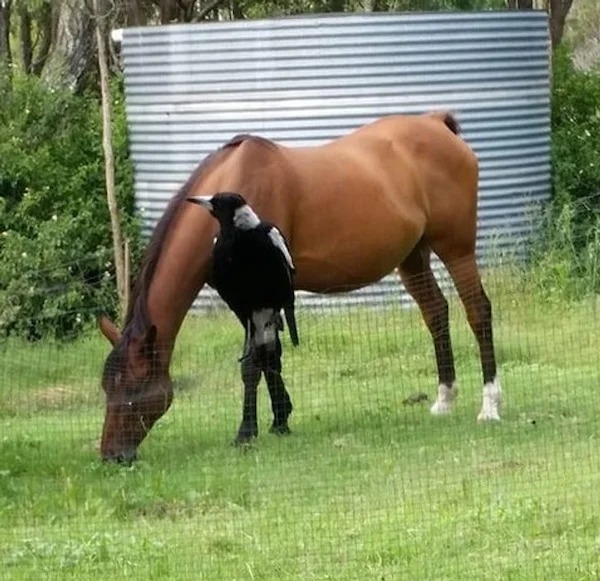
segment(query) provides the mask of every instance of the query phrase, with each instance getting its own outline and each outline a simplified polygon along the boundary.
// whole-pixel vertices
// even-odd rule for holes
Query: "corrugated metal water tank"
[[[484,12],[390,13],[313,16],[124,29],[122,47],[126,85],[126,108],[130,130],[137,203],[145,218],[146,233],[154,226],[166,204],[202,158],[238,133],[256,133],[288,145],[318,145],[386,114],[423,112],[434,109],[451,109],[462,124],[463,134],[480,159],[480,186],[478,250],[480,262],[487,263],[503,252],[522,254],[524,242],[535,226],[530,208],[550,196],[549,48],[547,14],[539,11]],[[297,300],[304,306],[397,300],[402,288],[394,274],[374,286],[332,298],[300,292]],[[211,289],[204,289],[194,307],[208,308],[220,303]]]

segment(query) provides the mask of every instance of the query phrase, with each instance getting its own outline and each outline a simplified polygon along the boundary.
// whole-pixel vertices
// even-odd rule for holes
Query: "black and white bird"
[[[283,235],[275,225],[261,220],[240,194],[224,192],[209,197],[201,196],[189,197],[188,201],[204,206],[219,221],[220,231],[213,246],[212,285],[221,297],[255,338],[258,345],[267,342],[271,325],[281,325],[280,312],[283,308],[292,342],[296,347],[299,343],[294,307],[294,297],[293,278],[295,269],[289,248]]]
[[[257,387],[262,373],[265,377],[271,398],[273,414],[272,432],[282,434],[289,433],[288,418],[293,408],[281,374],[282,367],[281,363],[282,347],[277,333],[284,328],[280,313],[283,308],[292,342],[296,347],[299,343],[294,307],[294,292],[293,279],[295,268],[288,245],[283,235],[275,225],[261,220],[240,194],[223,192],[209,197],[202,196],[188,197],[188,201],[205,207],[220,223],[220,231],[214,242],[212,260],[211,284],[244,326],[245,332],[244,352],[241,358],[244,389],[244,402],[242,422],[235,441],[239,444],[247,442],[258,435],[257,412]]]

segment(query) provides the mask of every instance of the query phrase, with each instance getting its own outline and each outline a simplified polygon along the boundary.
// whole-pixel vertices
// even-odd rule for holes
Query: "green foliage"
[[[91,318],[93,307],[101,305],[113,313],[116,306],[108,213],[105,194],[100,105],[93,94],[80,95],[50,90],[37,78],[17,75],[14,79],[14,86],[0,113],[0,334],[17,334],[33,340],[48,335],[62,338],[77,335]],[[127,136],[121,86],[118,81],[113,84],[114,130],[117,195],[126,231],[133,236],[137,230],[133,214],[133,174],[127,151]]]
[[[362,12],[366,11],[379,12],[393,11],[397,12],[420,11],[456,10],[474,10],[503,9],[507,6],[503,0],[417,0],[374,0],[368,4],[357,0],[268,0],[257,2],[247,0],[240,3],[239,11],[248,18],[258,18],[289,15],[352,12]]]
[[[575,70],[568,52],[563,48],[555,50],[553,66],[552,119],[552,150],[555,193],[559,201],[581,202],[585,205],[580,208],[582,214],[599,207],[600,189],[600,70],[586,72]]]
[[[552,116],[552,148],[553,200],[543,216],[542,235],[533,249],[533,277],[541,289],[562,299],[600,291],[600,71],[583,72],[574,69],[568,50],[561,47],[555,51],[553,67]]]

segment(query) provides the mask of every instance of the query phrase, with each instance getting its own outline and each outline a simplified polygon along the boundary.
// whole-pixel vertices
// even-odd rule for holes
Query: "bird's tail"
[[[290,336],[293,345],[298,347],[299,340],[296,322],[295,317],[295,313],[293,305],[284,307],[284,313]]]

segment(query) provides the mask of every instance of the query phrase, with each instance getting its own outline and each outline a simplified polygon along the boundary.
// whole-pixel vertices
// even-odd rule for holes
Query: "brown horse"
[[[320,293],[348,291],[374,283],[397,268],[405,286],[418,305],[433,339],[439,379],[438,396],[430,411],[435,414],[448,413],[456,393],[454,363],[449,331],[448,305],[429,267],[431,251],[435,252],[447,267],[466,310],[467,318],[479,344],[483,377],[483,404],[478,419],[498,420],[501,391],[497,378],[493,343],[491,305],[482,287],[475,256],[477,212],[478,164],[475,154],[459,136],[459,126],[452,115],[441,111],[412,116],[396,115],[382,118],[321,146],[289,148],[255,136],[239,135],[203,160],[169,204],[154,231],[137,279],[122,334],[106,317],[100,317],[99,326],[114,348],[106,360],[102,382],[108,399],[100,448],[103,459],[133,460],[138,447],[155,422],[169,409],[173,395],[169,368],[176,337],[188,309],[207,280],[212,243],[218,227],[208,214],[184,200],[191,195],[209,195],[222,191],[239,192],[263,218],[277,225],[289,241],[296,269],[295,288]]]

